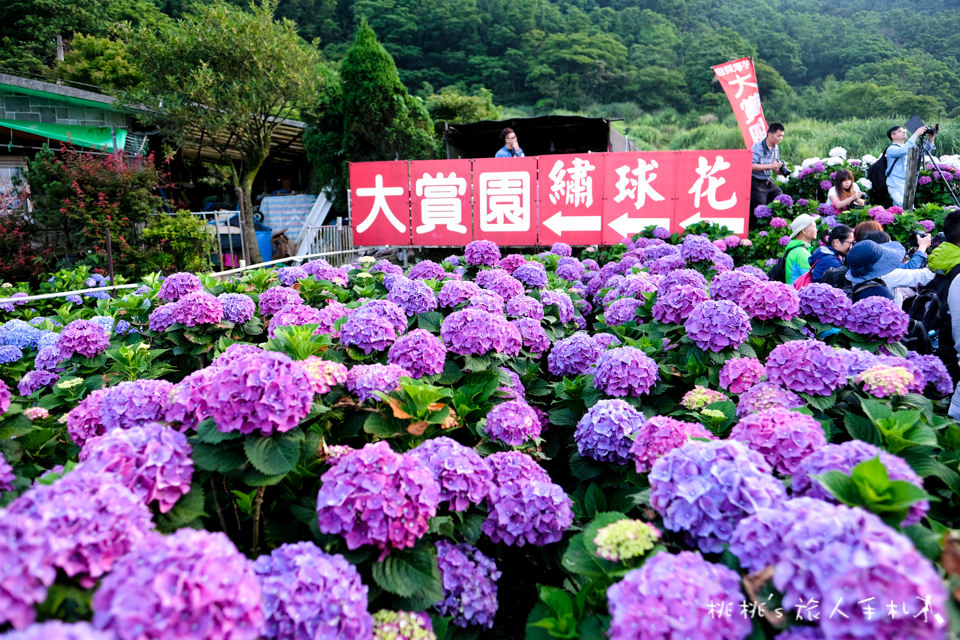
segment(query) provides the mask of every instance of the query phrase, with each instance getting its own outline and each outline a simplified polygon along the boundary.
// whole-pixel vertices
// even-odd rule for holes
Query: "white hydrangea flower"
[[[865,165],[871,165],[877,161],[877,157],[871,154],[867,154],[861,157],[861,162]]]
[[[867,177],[863,177],[856,182],[861,188],[863,190],[868,190],[872,189],[872,183]]]
[[[840,165],[844,163],[844,159],[840,157],[834,156],[831,155],[824,163],[828,166],[833,166]]]
[[[846,159],[847,155],[847,151],[842,147],[837,147],[831,148],[827,155],[834,157],[838,157],[842,159]]]
[[[780,174],[776,175],[776,181],[780,183],[784,183],[788,182],[790,178],[785,176],[779,175]]]
[[[801,165],[804,168],[810,167],[813,165],[822,160],[816,157],[811,158],[804,159]]]

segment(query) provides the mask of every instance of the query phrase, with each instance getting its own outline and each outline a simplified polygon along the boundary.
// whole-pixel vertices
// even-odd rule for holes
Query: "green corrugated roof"
[[[0,120],[0,126],[41,136],[49,139],[72,143],[79,146],[96,148],[108,151],[114,151],[111,129],[107,127],[95,127],[14,120]],[[125,144],[127,133],[125,129],[115,127],[115,132],[118,150],[122,150]]]

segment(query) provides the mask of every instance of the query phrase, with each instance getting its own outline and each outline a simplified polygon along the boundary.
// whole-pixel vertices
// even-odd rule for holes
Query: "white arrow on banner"
[[[562,236],[562,232],[581,231],[601,231],[601,216],[569,216],[563,217],[561,211],[556,213],[542,222],[545,226],[558,236]]]
[[[686,229],[687,227],[699,222],[704,221],[720,224],[725,226],[736,234],[740,234],[744,232],[745,226],[745,221],[741,218],[709,217],[701,217],[700,211],[680,222],[679,225],[682,229]]]
[[[652,225],[665,228],[669,230],[670,226],[670,218],[630,218],[629,214],[625,213],[607,224],[619,235],[623,237],[628,237],[640,232],[645,228]]]

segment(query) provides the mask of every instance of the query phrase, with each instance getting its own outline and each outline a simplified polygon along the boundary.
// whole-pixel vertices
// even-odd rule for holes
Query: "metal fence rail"
[[[357,251],[352,242],[352,228],[348,226],[339,225],[315,226],[308,226],[305,230],[307,237],[313,237],[309,245],[308,254],[315,254],[322,253],[330,256],[327,260],[334,266],[340,266],[354,259],[357,255]]]

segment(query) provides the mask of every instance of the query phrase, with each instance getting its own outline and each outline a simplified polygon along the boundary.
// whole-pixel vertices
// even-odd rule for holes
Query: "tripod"
[[[934,160],[933,156],[925,146],[925,141],[917,145],[920,151],[920,159],[921,167],[927,158],[934,168],[934,179],[936,179],[936,175],[939,173],[940,178],[947,190],[956,206],[960,207],[960,200],[949,181],[944,178],[939,166]]]

